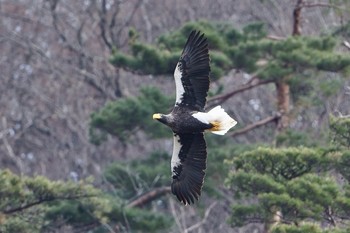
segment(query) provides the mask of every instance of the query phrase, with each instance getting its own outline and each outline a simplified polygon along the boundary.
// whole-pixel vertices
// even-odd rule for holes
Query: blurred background
[[[346,0],[249,0],[245,1],[231,0],[160,1],[156,0],[0,0],[0,232],[238,232],[258,233],[263,232],[349,232],[350,190],[348,186],[350,178],[350,2]],[[208,162],[203,192],[199,201],[193,206],[182,206],[168,190],[171,182],[170,161],[172,149],[172,132],[167,128],[151,119],[154,112],[170,112],[175,100],[174,68],[191,29],[205,32],[208,39],[211,59],[211,86],[206,110],[220,104],[239,124],[223,137],[206,134],[208,150]]]

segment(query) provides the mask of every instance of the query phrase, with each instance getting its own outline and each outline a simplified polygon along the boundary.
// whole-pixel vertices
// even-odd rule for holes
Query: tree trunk
[[[276,87],[277,97],[277,107],[278,111],[281,116],[278,120],[277,125],[277,132],[280,133],[284,132],[289,126],[290,120],[289,116],[290,106],[290,87],[287,82],[288,76],[282,78],[275,83]],[[301,36],[301,13],[304,2],[304,0],[297,0],[293,12],[293,27],[292,36]],[[274,211],[274,215],[272,220],[272,224],[265,224],[265,228],[264,230],[268,233],[271,231],[271,227],[280,223],[282,215],[282,210]]]
[[[304,4],[304,0],[297,0],[297,3],[293,11],[293,30],[292,35],[295,36],[301,35],[301,15],[302,5]]]
[[[290,93],[290,88],[286,81],[286,78],[284,78],[277,82],[276,81],[277,101],[277,107],[278,111],[281,115],[282,116],[278,119],[278,123],[277,126],[278,132],[283,132],[289,125],[289,109],[290,101],[289,97]]]
[[[278,121],[277,129],[279,133],[284,131],[284,130],[288,128],[290,120],[289,118],[290,90],[289,84],[287,84],[287,76],[276,82],[277,98],[277,107],[278,111],[281,115],[281,119],[280,117]],[[293,12],[293,29],[292,34],[293,36],[297,36],[301,35],[301,13],[304,2],[304,0],[297,0]]]

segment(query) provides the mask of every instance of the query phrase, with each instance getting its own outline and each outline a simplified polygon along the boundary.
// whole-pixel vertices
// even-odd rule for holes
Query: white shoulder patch
[[[183,86],[182,83],[181,79],[182,75],[181,71],[179,67],[179,63],[177,63],[174,73],[174,76],[176,88],[176,104],[181,102],[181,100],[185,91]]]
[[[181,162],[180,161],[179,155],[182,144],[181,146],[180,141],[180,137],[178,135],[174,134],[173,141],[173,152],[171,160],[171,171],[173,176],[174,174],[174,167],[178,166]]]
[[[209,120],[211,119],[208,118],[208,114],[204,112],[198,112],[193,114],[192,115],[192,116],[203,123],[208,124],[209,124]]]

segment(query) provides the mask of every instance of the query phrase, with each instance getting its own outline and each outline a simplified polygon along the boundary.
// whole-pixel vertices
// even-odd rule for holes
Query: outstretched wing
[[[173,180],[171,187],[172,193],[177,197],[179,201],[186,205],[189,204],[194,203],[194,199],[198,200],[200,195],[204,180],[206,165],[207,152],[206,151],[206,144],[203,133],[199,133],[197,134],[174,134],[174,142],[173,153],[171,163],[172,176]]]
[[[205,106],[206,102],[207,93],[209,88],[209,76],[210,70],[208,49],[208,45],[207,40],[204,36],[204,34],[200,34],[200,32],[192,31],[185,45],[184,49],[175,69],[174,75],[176,87],[176,105],[181,106],[185,106],[189,107],[194,110],[203,111]]]

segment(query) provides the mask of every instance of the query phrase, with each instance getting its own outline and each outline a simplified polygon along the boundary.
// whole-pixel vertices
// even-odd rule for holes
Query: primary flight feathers
[[[206,99],[210,81],[209,80],[210,67],[209,64],[208,43],[206,38],[204,38],[204,34],[200,35],[200,32],[192,31],[187,41],[181,56],[179,60],[175,69],[174,75],[176,87],[176,105],[181,106],[189,106],[199,111],[203,110],[206,103]]]
[[[204,180],[207,159],[206,144],[203,133],[208,130],[216,134],[223,135],[238,122],[233,119],[219,106],[215,107],[207,113],[204,110],[209,84],[210,63],[207,39],[200,32],[192,31],[189,36],[177,65],[175,69],[174,76],[176,87],[176,100],[175,105],[171,113],[167,114],[154,113],[153,118],[170,127],[174,134],[174,139],[173,152],[171,162],[171,169],[173,181],[171,187],[172,193],[177,197],[179,201],[186,205],[192,203],[199,198]]]

